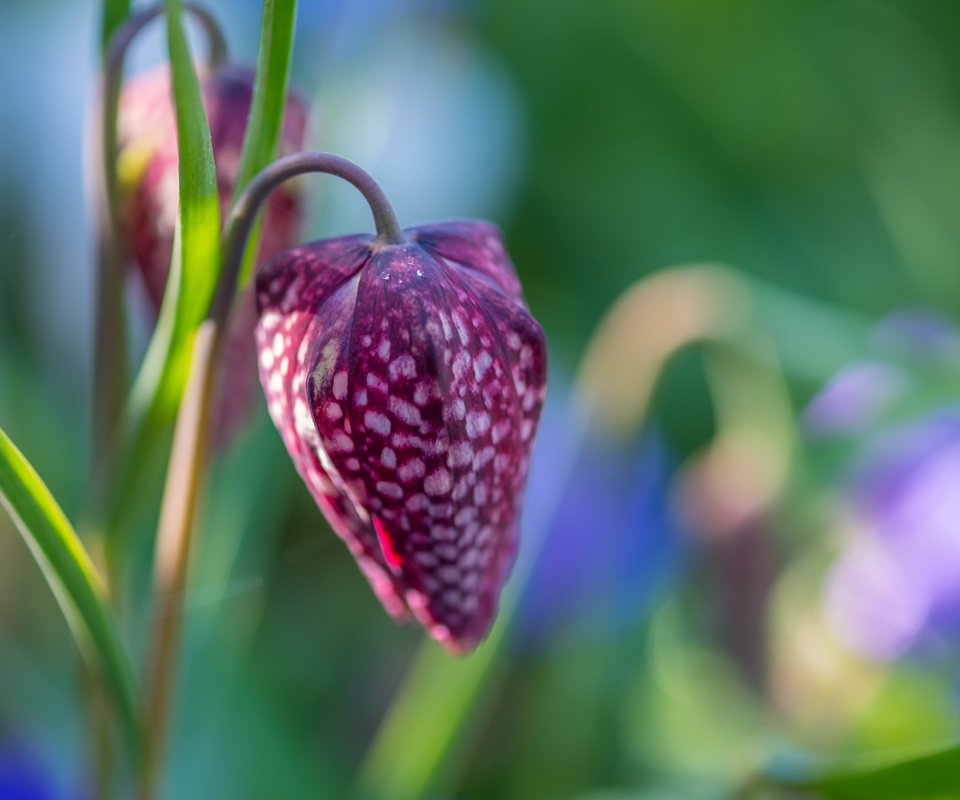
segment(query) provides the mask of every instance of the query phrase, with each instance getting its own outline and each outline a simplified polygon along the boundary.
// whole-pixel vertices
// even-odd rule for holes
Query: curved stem
[[[147,25],[166,11],[162,2],[131,17],[114,34],[107,49],[105,57],[105,77],[113,81],[113,86],[118,86],[122,77],[122,70],[127,51],[134,40]],[[209,51],[208,56],[208,65],[212,70],[226,59],[227,53],[226,41],[222,31],[215,18],[204,7],[191,3],[184,3],[183,8],[194,16],[207,35]]]
[[[118,29],[112,38],[106,53],[102,75],[101,93],[102,101],[101,140],[106,208],[109,214],[113,234],[117,237],[119,230],[118,205],[119,192],[116,171],[116,160],[118,139],[117,122],[120,88],[122,80],[125,57],[133,41],[148,24],[164,13],[165,8],[162,3],[145,10],[132,17]],[[186,3],[183,8],[192,13],[207,34],[209,46],[208,65],[211,71],[226,59],[227,49],[225,38],[216,20],[206,9],[194,4]]]
[[[305,173],[316,172],[334,175],[348,181],[361,192],[371,209],[379,242],[383,244],[402,244],[406,240],[393,209],[382,189],[368,173],[349,160],[329,153],[306,151],[279,158],[255,176],[235,203],[227,221],[223,252],[223,263],[216,294],[211,306],[209,317],[221,323],[227,318],[241,269],[246,243],[260,207],[272,191],[283,182]]]
[[[104,480],[109,470],[115,443],[116,426],[122,414],[126,384],[126,354],[123,313],[123,252],[119,189],[116,166],[118,143],[117,119],[124,62],[130,46],[141,31],[164,11],[164,5],[158,4],[132,17],[116,30],[107,47],[101,72],[98,150],[95,159],[101,179],[97,198],[99,267],[97,281],[97,304],[95,340],[94,421],[93,443],[96,454],[94,473],[98,482]],[[203,7],[185,3],[184,7],[193,14],[207,34],[209,45],[208,62],[211,70],[225,60],[227,53],[225,38],[215,19]],[[94,494],[99,496],[99,486]]]

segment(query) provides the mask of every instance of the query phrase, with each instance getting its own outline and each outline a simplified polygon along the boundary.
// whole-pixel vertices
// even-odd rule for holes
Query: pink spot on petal
[[[399,570],[402,564],[402,558],[397,552],[390,536],[379,517],[373,516],[373,522],[374,526],[380,546],[387,564],[394,570]]]

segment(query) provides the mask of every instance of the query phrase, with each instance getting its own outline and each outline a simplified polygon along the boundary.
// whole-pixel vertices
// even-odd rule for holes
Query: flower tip
[[[475,650],[481,639],[472,638],[463,640],[454,638],[444,626],[438,626],[437,630],[430,630],[430,635],[451,655],[457,657],[467,657]]]
[[[458,657],[466,657],[472,654],[487,636],[492,623],[492,619],[481,628],[475,627],[458,635],[451,631],[450,627],[439,622],[425,626],[429,635],[451,655]]]

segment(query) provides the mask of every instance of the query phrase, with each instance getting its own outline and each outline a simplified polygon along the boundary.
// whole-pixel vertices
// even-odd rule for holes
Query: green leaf
[[[295,29],[297,0],[265,0],[263,6],[262,24],[255,86],[233,200],[235,202],[254,176],[274,159],[282,127],[287,95]],[[242,286],[249,279],[254,265],[253,261],[259,240],[261,214],[247,244],[240,281]]]
[[[914,756],[907,759],[882,764],[828,772],[816,778],[795,782],[785,781],[785,787],[802,788],[825,800],[953,800],[960,795],[960,744]]]
[[[454,659],[430,640],[424,642],[367,755],[360,778],[361,796],[383,800],[411,800],[426,796],[447,763],[483,692],[490,692],[500,674],[499,666],[505,632],[509,625],[510,609],[505,609],[487,640],[467,659]]]
[[[183,26],[180,0],[167,0],[167,24],[173,95],[177,121],[179,196],[179,215],[174,242],[172,263],[157,327],[142,369],[134,388],[134,403],[168,419],[175,415],[183,391],[189,362],[191,337],[205,315],[217,281],[220,256],[220,217],[216,175],[211,138],[199,82],[193,66]]]
[[[181,153],[188,153],[183,144],[187,133],[205,180],[184,181],[183,170],[190,161],[181,157],[181,208],[193,209],[202,204],[206,215],[201,219],[193,212],[189,232],[181,221],[174,249],[174,259],[157,329],[135,387],[123,434],[122,465],[109,505],[106,528],[110,532],[108,557],[113,559],[120,543],[116,541],[145,483],[145,467],[154,458],[177,411],[184,384],[189,352],[188,334],[194,330],[208,307],[219,268],[219,250],[213,266],[197,258],[195,253],[213,250],[212,238],[220,233],[211,148],[207,153],[206,121],[198,88],[186,66],[189,60],[181,28],[171,13],[171,51]],[[254,92],[239,168],[235,194],[239,194],[257,172],[270,163],[277,148],[285,108],[296,19],[296,0],[266,0],[264,4],[260,48]],[[249,277],[259,236],[259,225],[248,239],[243,272]],[[181,287],[177,282],[185,272],[191,280]],[[198,251],[192,242],[203,240]],[[182,263],[183,252],[188,254],[187,263]]]
[[[117,523],[130,501],[130,495],[139,485],[145,463],[153,457],[164,432],[176,415],[185,385],[194,333],[205,315],[213,295],[220,269],[220,210],[211,137],[199,83],[192,62],[183,26],[181,0],[167,0],[167,25],[174,105],[176,110],[179,157],[179,216],[174,239],[172,261],[158,323],[133,389],[122,432],[122,468],[117,490],[112,498],[108,526],[111,536],[117,536]]]
[[[133,754],[140,754],[140,724],[132,671],[120,641],[114,619],[108,610],[101,581],[80,540],[46,486],[29,463],[0,428],[0,502],[10,515],[44,573],[83,655],[102,676],[120,714],[126,738]]]

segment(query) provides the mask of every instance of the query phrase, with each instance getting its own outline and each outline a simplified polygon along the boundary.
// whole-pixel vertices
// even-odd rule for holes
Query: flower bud
[[[516,552],[521,500],[547,380],[544,334],[525,306],[517,276],[494,225],[472,221],[439,224],[406,230],[403,244],[386,244],[370,236],[349,236],[301,246],[279,255],[259,273],[256,285],[259,320],[256,334],[261,378],[271,415],[301,476],[336,533],[344,539],[388,612],[402,619],[408,610],[439,641],[454,653],[472,649],[488,632]]]
[[[138,267],[151,305],[159,311],[168,275],[179,204],[178,145],[169,69],[164,66],[126,82],[121,93],[118,120],[119,156],[118,171],[124,195],[122,205],[127,248]],[[236,182],[253,93],[255,74],[250,68],[226,65],[201,74],[201,88],[211,134],[222,218],[228,214]],[[248,418],[256,393],[252,328],[256,320],[249,291],[240,298],[228,332],[224,360],[218,376],[219,402],[213,437],[216,446],[224,445]],[[259,264],[298,241],[303,203],[296,183],[288,183],[273,193],[266,206],[257,260]],[[306,106],[295,93],[288,96],[278,149],[281,156],[298,150],[303,146],[307,114]]]
[[[118,119],[118,171],[123,193],[122,212],[130,254],[139,267],[150,302],[159,310],[169,269],[179,202],[178,153],[176,119],[172,102],[169,70],[165,65],[126,82],[121,92]],[[222,215],[226,217],[235,186],[253,93],[254,71],[243,66],[226,65],[201,74],[200,83],[211,134]],[[267,206],[258,256],[259,264],[298,241],[302,200],[295,184],[287,184],[273,194]],[[302,149],[307,115],[305,104],[293,93],[288,98],[278,148],[280,156]]]

